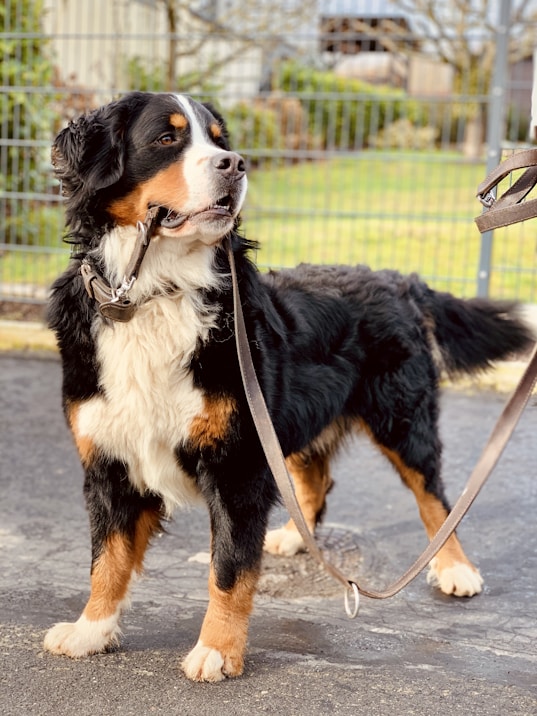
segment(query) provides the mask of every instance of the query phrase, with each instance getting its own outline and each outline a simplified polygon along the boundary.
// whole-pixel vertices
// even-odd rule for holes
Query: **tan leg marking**
[[[428,582],[437,586],[445,593],[457,596],[473,596],[481,591],[483,581],[479,572],[466,556],[460,543],[455,533],[453,533],[431,562],[428,577]],[[378,447],[398,471],[403,481],[413,492],[418,506],[419,512],[427,534],[430,540],[435,536],[448,515],[447,510],[439,499],[425,489],[425,479],[422,474],[408,467],[397,453],[377,443]]]
[[[286,461],[295,486],[295,493],[309,529],[313,533],[325,504],[326,495],[332,485],[329,467],[329,458],[317,455],[310,459],[305,459],[299,454],[295,454],[288,457]],[[304,543],[292,519],[285,526],[268,532],[265,539],[264,549],[270,553],[291,556],[305,549]]]
[[[114,614],[122,601],[126,598],[133,571],[141,572],[143,564],[144,555],[151,536],[160,528],[160,522],[158,514],[152,511],[146,510],[139,517],[132,543],[123,535],[119,533],[112,534],[107,541],[104,551],[93,565],[91,577],[91,594],[83,613],[91,621],[106,618]]]
[[[126,596],[132,573],[134,564],[132,548],[123,535],[113,534],[108,539],[104,550],[93,565],[91,577],[91,592],[89,600],[83,612],[88,620],[95,621],[106,618],[115,613],[119,604]]]
[[[78,426],[78,414],[80,409],[81,403],[70,403],[67,407],[66,411],[68,420],[82,464],[86,467],[91,461],[95,447],[93,441],[88,437],[80,434]]]
[[[258,573],[255,571],[242,575],[231,590],[225,591],[218,588],[212,566],[209,581],[209,604],[197,644],[183,662],[183,668],[187,677],[195,681],[217,682],[227,677],[238,676],[243,672],[244,654],[246,646],[249,617],[252,609]]]
[[[195,417],[190,426],[190,438],[194,444],[200,448],[209,447],[215,447],[217,443],[226,439],[229,433],[230,422],[233,414],[236,409],[236,403],[232,398],[226,397],[219,398],[204,396],[204,410],[202,414]]]
[[[93,565],[91,577],[91,594],[86,606],[77,622],[71,623],[59,623],[50,629],[45,637],[44,648],[53,653],[66,655],[75,658],[105,651],[107,647],[118,642],[120,634],[119,621],[122,609],[127,603],[128,591],[133,571],[141,571],[144,554],[151,535],[159,529],[160,525],[159,515],[152,511],[144,511],[137,522],[134,538],[132,542],[123,535],[118,533],[112,534],[108,539],[102,553]]]
[[[143,561],[147,548],[152,537],[161,531],[161,517],[158,512],[151,510],[144,510],[137,521],[133,543],[133,567],[137,573],[141,573],[143,566]]]

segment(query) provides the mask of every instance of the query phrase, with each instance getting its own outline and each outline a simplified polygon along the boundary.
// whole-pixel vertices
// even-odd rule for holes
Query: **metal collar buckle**
[[[100,304],[99,309],[102,316],[115,321],[124,322],[129,322],[135,311],[136,307],[127,296],[136,279],[136,275],[132,275],[130,279],[124,278],[121,285],[117,289],[111,288],[111,300]]]
[[[481,194],[478,195],[478,199],[485,208],[491,208],[495,202],[496,199],[492,191],[488,191],[485,195]]]
[[[111,288],[112,296],[111,302],[117,302],[121,300],[128,300],[128,293],[131,289],[133,285],[136,280],[136,276],[132,275],[130,278],[124,277],[122,282],[120,286],[116,289]]]

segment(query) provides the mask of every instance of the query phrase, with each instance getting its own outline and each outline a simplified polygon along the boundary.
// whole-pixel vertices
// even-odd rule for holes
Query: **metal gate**
[[[249,194],[243,216],[243,231],[262,245],[256,260],[262,267],[292,265],[300,261],[358,263],[418,272],[435,287],[463,295],[483,293],[537,303],[535,230],[528,223],[481,238],[472,220],[481,209],[473,194],[487,167],[487,125],[489,134],[489,165],[499,160],[495,145],[508,152],[528,143],[535,18],[518,18],[509,1],[490,2],[487,19],[465,27],[449,49],[434,38],[435,27],[418,14],[421,0],[284,0],[280,2],[220,0],[5,0],[0,12],[0,301],[43,302],[52,279],[65,267],[70,249],[63,243],[63,214],[58,187],[50,172],[49,151],[54,135],[72,118],[132,89],[185,92],[216,104],[226,116],[234,146],[249,162]],[[441,4],[447,26],[461,3]],[[498,23],[500,9],[508,10],[509,23]]]

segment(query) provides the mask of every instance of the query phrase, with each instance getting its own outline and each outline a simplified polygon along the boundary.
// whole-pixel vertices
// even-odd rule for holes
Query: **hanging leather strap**
[[[358,609],[358,593],[374,599],[385,599],[395,595],[412,581],[429,563],[454,532],[490,475],[509,439],[527,403],[537,381],[537,347],[533,353],[531,359],[514,393],[505,406],[492,432],[480,458],[461,495],[438,532],[420,556],[402,576],[383,590],[376,590],[363,587],[325,559],[307,525],[295,495],[293,484],[259,384],[253,363],[241,305],[238,281],[232,248],[229,241],[228,254],[233,284],[236,342],[239,361],[245,392],[255,426],[265,455],[286,507],[309,551],[322,565],[330,575],[345,587],[345,602],[347,613],[350,617],[356,616]],[[350,588],[355,594],[355,609],[348,609],[348,596]]]
[[[103,317],[120,322],[128,322],[134,315],[137,306],[129,300],[128,294],[136,279],[151,238],[158,223],[159,207],[150,207],[147,212],[144,222],[137,222],[137,234],[134,248],[131,257],[127,266],[122,284],[116,289],[112,288],[108,282],[97,270],[87,257],[82,262],[80,270],[87,293],[98,303],[99,311]]]
[[[529,149],[515,153],[505,160],[492,171],[478,187],[477,196],[487,210],[474,219],[481,233],[505,226],[524,221],[537,216],[537,199],[523,201],[537,182],[537,149]],[[495,197],[494,190],[501,181],[512,172],[526,167],[526,170],[499,199]]]

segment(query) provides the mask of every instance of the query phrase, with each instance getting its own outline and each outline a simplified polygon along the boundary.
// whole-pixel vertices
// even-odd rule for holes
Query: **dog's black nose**
[[[245,161],[238,153],[232,152],[224,151],[215,155],[212,159],[212,163],[215,169],[221,174],[233,179],[237,180],[243,177],[246,172]]]

